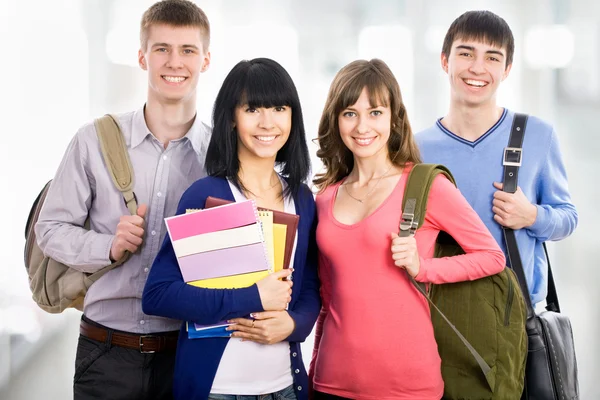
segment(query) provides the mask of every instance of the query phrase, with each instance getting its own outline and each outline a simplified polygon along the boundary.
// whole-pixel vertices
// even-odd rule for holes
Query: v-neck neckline
[[[359,227],[379,212],[390,200],[397,192],[398,189],[406,182],[408,174],[413,166],[409,164],[404,167],[401,175],[396,184],[388,196],[369,214],[360,220],[352,224],[347,224],[340,221],[334,216],[334,208],[337,198],[338,192],[347,177],[341,180],[333,190],[332,197],[329,206],[329,215],[334,224],[345,229],[353,229]],[[397,207],[400,208],[401,204]]]
[[[459,142],[474,148],[481,143],[493,133],[504,121],[508,113],[508,111],[505,107],[502,114],[496,123],[490,128],[480,137],[475,141],[470,141],[463,138],[454,133],[445,127],[441,122],[442,118],[439,118],[436,122],[439,129],[453,139]]]

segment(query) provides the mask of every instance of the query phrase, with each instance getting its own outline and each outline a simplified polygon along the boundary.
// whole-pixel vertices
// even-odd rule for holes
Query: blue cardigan
[[[167,236],[155,260],[147,280],[142,299],[142,306],[144,313],[187,321],[192,320],[201,324],[209,324],[228,319],[247,316],[251,312],[263,311],[257,285],[240,289],[204,289],[188,285],[183,280],[171,242]],[[308,399],[308,378],[302,359],[300,345],[310,333],[320,311],[319,281],[317,274],[317,250],[315,238],[316,220],[314,198],[307,186],[303,185],[295,198],[296,211],[299,216],[298,237],[294,261],[294,285],[288,311],[295,323],[295,329],[286,340],[290,343],[291,368],[294,381],[294,386],[298,399]],[[207,399],[221,359],[229,338],[218,338],[189,339],[183,323],[179,335],[174,378],[174,395],[176,399]],[[197,181],[183,194],[176,214],[183,214],[188,208],[204,208],[208,196],[234,201],[227,179],[208,176]]]

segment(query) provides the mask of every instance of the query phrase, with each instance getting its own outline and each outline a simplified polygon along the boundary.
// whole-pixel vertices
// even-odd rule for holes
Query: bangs
[[[296,98],[295,90],[289,78],[262,64],[253,64],[246,74],[241,95],[237,106],[242,106],[246,105],[252,108],[270,108],[280,106],[288,106],[292,107],[296,106],[294,99]]]
[[[474,31],[472,32],[465,32],[455,38],[455,40],[472,41],[482,43],[496,47],[505,51],[505,53],[508,52],[509,43],[509,39],[505,36],[503,31],[491,32]]]
[[[339,99],[340,100],[336,110],[336,114],[355,104],[359,98],[363,90],[366,89],[368,93],[370,107],[374,108],[379,106],[390,107],[389,91],[382,76],[375,70],[371,69],[365,73],[361,74],[351,80],[341,89],[342,94]]]

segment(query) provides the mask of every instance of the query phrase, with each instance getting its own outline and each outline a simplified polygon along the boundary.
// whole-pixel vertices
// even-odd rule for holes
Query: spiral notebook
[[[167,228],[184,281],[189,284],[197,287],[221,289],[248,287],[269,274],[272,270],[269,253],[266,246],[258,212],[254,201],[248,200],[209,209],[197,210],[165,219]],[[187,322],[189,337],[211,337],[209,330],[222,337],[225,322],[209,325],[199,325]],[[196,332],[207,330],[201,334]]]
[[[276,238],[274,239],[277,243],[277,237],[280,237],[284,241],[283,252],[282,254],[275,254],[276,259],[282,258],[282,268],[289,268],[291,260],[297,230],[299,221],[299,215],[287,213],[280,211],[267,209],[258,207],[258,210],[271,211],[273,214],[274,234]],[[222,207],[223,205],[232,204],[231,201],[210,196],[206,198],[205,209],[216,208]],[[274,268],[274,270],[280,270],[277,267],[278,262],[276,261]]]

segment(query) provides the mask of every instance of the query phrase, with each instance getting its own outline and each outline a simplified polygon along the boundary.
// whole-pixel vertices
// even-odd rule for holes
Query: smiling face
[[[338,119],[338,125],[341,138],[345,145],[353,154],[355,158],[363,159],[376,158],[382,157],[385,160],[388,156],[388,150],[387,143],[390,136],[391,128],[391,111],[389,107],[381,104],[371,104],[368,90],[364,87],[361,93],[355,104],[349,106],[340,112]]]
[[[450,81],[452,102],[474,107],[491,105],[495,105],[497,90],[500,84],[509,74],[512,65],[506,65],[506,50],[493,45],[474,40],[458,39],[453,42],[448,58],[443,53],[441,57],[442,67],[448,75]]]
[[[176,27],[164,24],[157,24],[149,28],[146,50],[141,48],[138,55],[140,68],[148,71],[149,100],[155,100],[162,104],[195,101],[199,74],[207,70],[210,63],[210,53],[204,49],[201,30],[195,27]]]
[[[253,108],[246,105],[236,107],[234,117],[234,125],[237,130],[238,136],[238,158],[241,163],[253,159],[272,159],[274,164],[278,152],[288,140],[292,125],[292,109],[288,106],[277,106],[268,108],[264,107]]]

